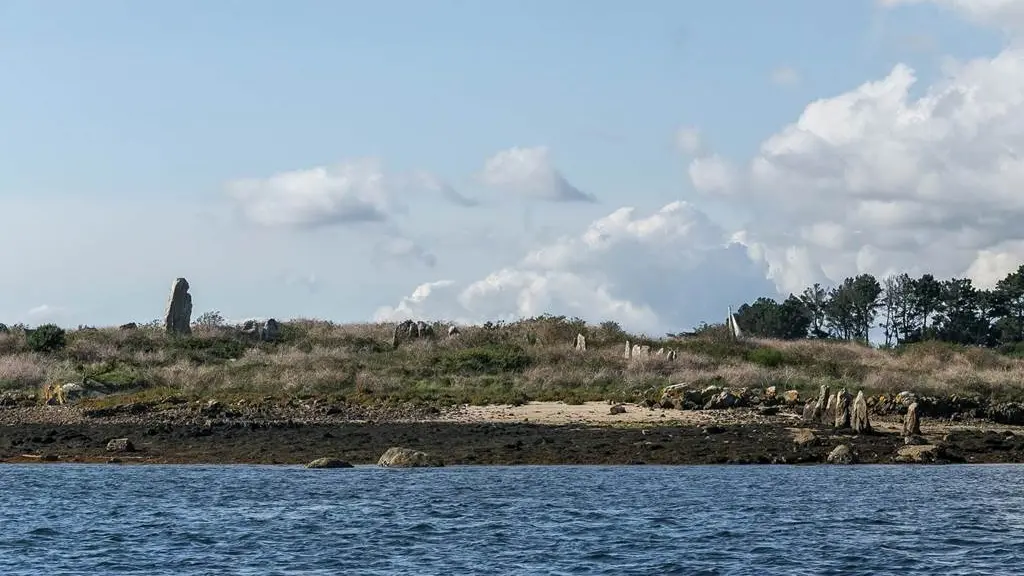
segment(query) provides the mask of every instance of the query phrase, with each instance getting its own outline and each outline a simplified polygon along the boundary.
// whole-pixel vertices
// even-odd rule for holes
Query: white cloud
[[[781,86],[793,86],[799,84],[801,80],[801,77],[798,71],[794,68],[787,66],[783,66],[773,70],[770,77],[772,83]]]
[[[729,161],[716,154],[694,158],[690,163],[688,171],[691,181],[696,189],[701,192],[713,194],[728,194],[733,191],[737,183],[737,174],[735,169]]]
[[[886,7],[891,7],[929,3],[958,11],[974,22],[984,25],[1003,29],[1013,33],[1024,32],[1024,1],[1020,0],[878,0],[879,4]]]
[[[543,146],[528,148],[515,147],[498,153],[486,161],[480,179],[486,185],[498,190],[538,200],[561,202],[596,202],[595,198],[572,185],[554,165],[548,148]]]
[[[394,236],[377,243],[375,247],[376,254],[382,257],[392,260],[396,260],[400,262],[417,262],[429,267],[434,267],[437,263],[437,257],[431,252],[419,244],[408,238],[400,236]]]
[[[413,174],[411,186],[421,186],[427,190],[439,193],[446,199],[455,204],[460,206],[467,207],[477,206],[479,203],[476,199],[466,196],[459,192],[452,186],[435,175],[424,171],[420,171]]]
[[[252,178],[236,180],[228,184],[228,193],[249,220],[261,225],[289,227],[314,227],[335,224],[386,220],[393,207],[385,176],[378,161],[369,159],[345,162],[333,167],[323,167],[279,173],[264,179]]]
[[[410,318],[444,318],[474,321],[528,317],[548,312],[576,315],[591,321],[614,320],[627,327],[652,333],[691,327],[702,321],[721,317],[726,307],[772,291],[763,270],[753,265],[742,246],[730,243],[724,232],[688,203],[675,201],[647,217],[638,217],[634,208],[622,208],[591,223],[579,236],[568,236],[530,252],[516,264],[502,267],[477,281],[462,285],[450,281],[423,285],[396,306],[381,308],[376,315],[378,320]]]
[[[993,58],[946,63],[942,77],[913,99],[910,92],[917,81],[913,69],[897,64],[885,78],[864,83],[849,92],[810,103],[797,120],[766,140],[741,173],[734,174],[711,161],[691,167],[691,181],[700,189],[717,191],[734,185],[734,201],[755,215],[743,236],[754,257],[763,258],[781,290],[797,290],[813,281],[837,281],[850,274],[901,271],[949,276],[970,274],[981,282],[1006,273],[1005,267],[1020,260],[1024,230],[1019,227],[1024,208],[1024,50],[1010,46]],[[978,5],[971,10],[988,13]]]
[[[691,127],[682,127],[677,130],[676,135],[676,146],[679,151],[686,155],[694,155],[699,153],[703,147],[703,142],[701,134],[697,128]]]

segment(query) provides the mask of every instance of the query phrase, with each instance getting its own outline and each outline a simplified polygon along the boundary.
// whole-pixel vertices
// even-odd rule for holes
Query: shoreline
[[[427,414],[359,414],[322,410],[310,415],[303,408],[255,417],[208,405],[201,408],[135,413],[130,409],[102,415],[75,407],[0,408],[0,463],[241,464],[301,465],[322,457],[338,458],[356,465],[372,465],[392,445],[421,450],[440,458],[447,465],[590,465],[821,464],[840,443],[851,447],[856,463],[1024,463],[1024,427],[998,424],[983,419],[955,423],[925,418],[917,445],[905,446],[898,416],[872,416],[873,434],[857,434],[801,420],[794,407],[765,412],[757,409],[683,410],[652,408],[626,404],[624,413],[611,414],[607,403],[570,404],[537,402],[516,406],[465,406]],[[108,441],[125,437],[133,444],[133,451],[107,451]]]

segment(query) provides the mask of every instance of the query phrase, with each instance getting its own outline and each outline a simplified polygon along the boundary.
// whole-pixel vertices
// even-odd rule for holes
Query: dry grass
[[[820,341],[732,341],[714,333],[683,340],[650,340],[625,334],[614,325],[591,326],[561,318],[539,318],[506,325],[464,327],[459,338],[447,339],[445,326],[437,326],[437,340],[406,343],[394,350],[390,343],[394,324],[339,325],[319,320],[297,320],[284,323],[279,343],[252,343],[230,327],[198,329],[190,338],[173,338],[150,326],[127,331],[111,328],[71,331],[65,349],[48,355],[29,352],[23,333],[0,334],[0,390],[34,392],[47,384],[93,378],[130,399],[152,394],[157,390],[189,397],[268,396],[279,398],[328,397],[352,402],[517,403],[532,400],[590,401],[595,400],[633,401],[656,395],[662,386],[680,382],[759,388],[773,385],[810,392],[824,383],[877,393],[895,393],[906,389],[929,394],[970,394],[1002,399],[1024,399],[1024,361],[988,350],[935,343],[919,344],[898,352],[873,349],[851,343]],[[671,361],[657,357],[639,361],[623,359],[623,342],[628,338],[631,342],[675,349],[679,357]],[[579,353],[571,346],[578,331],[587,335],[588,351]]]

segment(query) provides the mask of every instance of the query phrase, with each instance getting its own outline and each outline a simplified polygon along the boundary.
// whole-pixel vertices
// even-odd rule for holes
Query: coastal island
[[[176,320],[102,328],[0,326],[0,461],[14,462],[221,463],[303,464],[324,457],[371,465],[388,449],[399,445],[434,455],[447,464],[627,464],[987,462],[1024,462],[1023,360],[997,350],[928,340],[885,350],[850,341],[739,337],[729,323],[705,326],[693,333],[651,338],[627,333],[612,321],[592,326],[580,320],[553,316],[475,326],[417,322],[343,325],[319,320],[255,321],[231,326],[212,313],[183,324]]]

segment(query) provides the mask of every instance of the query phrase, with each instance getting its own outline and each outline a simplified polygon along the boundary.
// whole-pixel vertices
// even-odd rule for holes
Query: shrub
[[[27,344],[30,350],[37,352],[53,352],[61,350],[66,346],[66,335],[65,330],[54,324],[45,324],[27,333]]]
[[[435,366],[440,372],[450,374],[484,373],[489,374],[498,374],[504,372],[520,372],[530,365],[530,358],[521,347],[513,345],[488,345],[473,348],[454,350],[437,358]]]
[[[773,348],[759,348],[751,351],[746,355],[746,359],[750,362],[766,367],[773,368],[783,365],[785,362],[785,357],[780,350]]]

